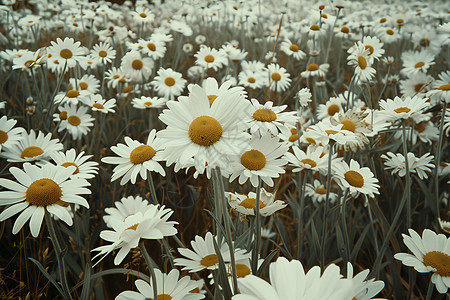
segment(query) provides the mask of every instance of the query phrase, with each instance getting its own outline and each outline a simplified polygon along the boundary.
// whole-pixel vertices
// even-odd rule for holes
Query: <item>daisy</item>
[[[167,99],[155,97],[149,97],[143,96],[140,98],[133,98],[131,102],[134,108],[141,109],[160,108],[164,107],[167,101]]]
[[[301,107],[305,107],[309,105],[309,104],[312,100],[312,95],[309,89],[310,88],[303,88],[297,92],[296,96]]]
[[[41,66],[45,61],[46,55],[44,55],[44,50],[40,49],[36,51],[35,52],[26,50],[26,51],[22,53],[22,55],[13,59],[13,64],[12,69],[14,70],[18,69],[25,70],[29,70],[33,68],[37,68]]]
[[[321,273],[320,267],[316,266],[305,272],[301,262],[297,260],[288,261],[285,257],[279,257],[277,261],[270,263],[269,270],[270,284],[264,280],[254,275],[249,275],[244,278],[239,278],[238,283],[241,294],[234,295],[231,299],[236,300],[252,299],[267,300],[296,299],[306,299],[325,300],[332,299],[337,300],[352,299],[352,286],[350,280],[341,279],[340,270],[335,264],[331,264]]]
[[[66,71],[76,66],[78,60],[85,55],[84,50],[81,46],[81,42],[75,42],[74,39],[66,37],[63,41],[58,37],[55,42],[51,40],[51,45],[47,49],[49,61],[50,60],[54,62],[57,61],[58,63],[54,69],[59,72],[65,70]]]
[[[202,87],[205,91],[207,95],[210,105],[216,100],[218,96],[224,93],[236,92],[244,96],[245,92],[243,88],[238,86],[232,87],[231,86],[233,85],[231,80],[225,80],[219,87],[219,85],[216,79],[212,77],[209,77],[204,80],[203,81],[201,85]],[[191,93],[191,88],[195,85],[190,84],[189,86],[188,84],[188,89]]]
[[[245,87],[251,88],[254,89],[258,89],[266,85],[267,80],[264,75],[260,72],[254,72],[247,70],[248,71],[243,71],[239,73],[238,77],[239,81],[239,84]]]
[[[439,128],[431,120],[426,120],[419,123],[417,123],[410,127],[410,133],[412,134],[407,134],[407,140],[412,142],[413,145],[416,145],[418,138],[421,142],[430,144],[434,141],[438,141],[439,137]],[[403,135],[402,130],[397,130],[393,136],[397,139],[401,139]]]
[[[434,167],[433,161],[434,157],[428,153],[419,158],[415,157],[415,156],[412,152],[407,153],[408,157],[409,170],[412,174],[412,172],[416,172],[420,179],[424,179],[428,178],[427,172],[431,172]],[[403,155],[399,153],[395,154],[391,152],[388,152],[387,155],[381,155],[381,157],[387,161],[385,163],[387,171],[392,169],[392,174],[398,173],[399,177],[404,177],[406,173],[406,168],[405,159]]]
[[[117,88],[118,84],[121,83],[129,82],[130,80],[131,79],[127,78],[121,68],[117,68],[113,67],[105,73],[105,79],[109,81],[107,83],[108,87]]]
[[[0,221],[3,221],[21,212],[14,224],[12,231],[13,234],[18,233],[25,223],[29,220],[30,229],[33,237],[38,237],[45,212],[46,211],[64,221],[67,225],[71,226],[73,222],[72,218],[65,207],[71,203],[81,205],[89,209],[89,203],[79,195],[86,194],[91,194],[90,190],[86,188],[89,184],[86,180],[70,178],[74,171],[75,167],[66,168],[49,164],[39,167],[26,162],[23,166],[24,170],[14,167],[9,169],[16,181],[0,178],[0,185],[9,191],[0,191],[0,205],[11,205],[0,214]]]
[[[64,104],[77,105],[80,101],[84,101],[88,98],[91,93],[87,90],[82,90],[80,87],[80,90],[74,89],[70,89],[66,92],[62,92],[57,94],[54,99],[54,103],[59,104]]]
[[[313,183],[314,184],[306,183],[305,188],[305,195],[311,198],[314,203],[320,203],[326,201],[326,188],[325,184],[322,184],[319,180],[315,179]],[[334,189],[332,188],[329,193],[329,200],[331,204],[335,203],[338,197],[338,194],[332,191]]]
[[[20,127],[14,128],[15,124],[16,126],[17,121],[13,119],[8,120],[6,116],[0,117],[0,152],[5,149],[10,147],[18,143],[25,131],[24,129]]]
[[[290,84],[292,80],[290,79],[290,75],[286,70],[286,69],[282,67],[277,64],[272,63],[267,67],[269,80],[269,85],[271,89],[277,92],[283,92],[287,90],[290,86]]]
[[[76,149],[68,149],[65,153],[60,151],[52,153],[50,156],[57,166],[61,166],[65,167],[74,166],[75,168],[73,173],[72,178],[76,178],[89,179],[93,178],[97,175],[98,171],[98,163],[94,161],[87,161],[94,155],[85,155],[85,152],[83,151],[76,155]]]
[[[229,89],[218,95],[211,105],[205,88],[195,85],[190,88],[189,96],[180,96],[177,101],[167,101],[168,108],[160,114],[159,119],[166,124],[167,128],[159,132],[158,136],[162,139],[165,146],[164,156],[168,165],[177,162],[185,166],[193,157],[196,171],[203,172],[206,164],[210,168],[219,167],[224,170],[227,165],[226,156],[237,153],[242,147],[248,143],[249,135],[244,130],[248,127],[242,120],[248,108],[248,103],[243,96],[240,89]]]
[[[191,291],[197,288],[197,282],[189,278],[189,276],[180,277],[180,272],[174,268],[167,274],[163,273],[158,269],[155,268],[154,271],[158,296],[155,297],[153,288],[151,282],[150,284],[140,279],[136,280],[135,283],[138,292],[132,291],[125,291],[119,294],[114,300],[135,300],[158,299],[172,299],[177,300],[185,299],[194,300],[203,299],[205,295],[198,293],[191,293]]]
[[[154,90],[159,94],[157,95],[166,99],[173,100],[175,96],[179,96],[183,90],[187,82],[187,79],[182,78],[182,74],[174,71],[170,68],[166,69],[160,68],[157,73],[152,82],[150,83],[154,86]]]
[[[113,243],[108,245],[97,247],[91,251],[100,251],[93,259],[94,260],[99,256],[103,255],[100,261],[106,256],[114,250],[119,249],[114,260],[115,265],[120,264],[132,248],[133,249],[137,247],[141,239],[162,239],[166,236],[172,236],[177,233],[177,229],[173,227],[179,222],[172,221],[168,221],[169,217],[173,214],[173,210],[155,205],[150,204],[148,209],[143,212],[138,212],[128,216],[124,219],[120,218],[110,218],[109,221],[112,230],[104,230],[100,233],[100,237],[104,240]]]
[[[335,125],[331,124],[330,119],[326,119],[308,127],[303,134],[300,139],[301,142],[305,142],[314,145],[327,146],[330,142],[334,143],[335,142],[340,145],[344,146],[348,143],[355,143],[356,139],[355,134],[349,130],[343,129],[344,124],[339,124]]]
[[[324,77],[326,73],[327,73],[329,68],[329,64],[323,64],[319,65],[315,63],[310,63],[307,67],[307,69],[301,73],[301,76],[305,78],[313,77],[317,76],[320,77]]]
[[[435,58],[433,54],[426,50],[421,51],[406,51],[402,53],[401,58],[403,62],[403,67],[401,73],[407,76],[412,76],[420,72],[426,73],[430,66],[435,64],[434,60]]]
[[[151,74],[153,70],[154,63],[152,59],[148,57],[142,57],[139,51],[130,51],[125,54],[122,58],[121,64],[120,66],[125,76],[131,80],[140,83],[148,79]]]
[[[258,186],[258,177],[269,186],[273,186],[274,183],[272,178],[278,178],[280,175],[285,173],[284,166],[288,161],[284,156],[288,150],[289,146],[285,143],[280,142],[279,137],[274,137],[268,132],[261,137],[254,135],[249,145],[241,150],[239,155],[234,155],[230,157],[230,169],[231,175],[229,179],[230,182],[239,177],[238,183],[242,185],[249,179],[254,188]]]
[[[222,50],[218,50],[202,45],[201,44],[199,51],[194,55],[196,58],[196,64],[206,69],[212,68],[216,71],[229,63],[228,62],[226,55]]]
[[[100,42],[100,43],[93,46],[93,48],[90,53],[90,56],[94,59],[98,60],[98,62],[104,65],[108,63],[111,63],[116,57],[116,51],[109,43],[105,42]]]
[[[287,130],[286,126],[294,127],[297,120],[296,113],[295,111],[289,112],[283,112],[287,107],[287,105],[279,106],[273,106],[273,101],[267,101],[264,105],[260,104],[257,99],[251,99],[252,106],[249,111],[251,116],[247,117],[247,121],[250,128],[251,133],[259,132],[262,136],[269,130],[275,137],[280,132],[286,132]]]
[[[69,105],[59,106],[58,108],[60,112],[53,115],[53,121],[59,122],[58,128],[58,132],[62,131],[66,129],[74,140],[81,139],[82,135],[87,135],[90,131],[90,127],[93,127],[93,122],[94,118],[89,114],[87,112],[88,108],[83,106],[78,108],[74,105],[68,104]]]
[[[192,35],[193,33],[193,31],[189,25],[184,22],[179,21],[175,20],[171,20],[170,23],[170,29],[183,35],[188,37]]]
[[[241,218],[250,215],[255,217],[256,197],[256,193],[251,192],[247,195],[237,193],[225,192],[225,196],[228,201],[229,205],[235,210],[241,214]],[[269,193],[262,187],[260,195],[260,208],[259,212],[261,216],[269,216],[288,205],[285,202],[280,200],[275,200],[275,194]]]
[[[382,48],[383,44],[380,39],[376,37],[364,36],[363,39],[356,44],[347,51],[350,55],[352,54],[360,48],[365,48],[363,49],[368,50],[368,53],[366,54],[370,61],[377,60],[379,60],[385,52],[386,51]]]
[[[446,71],[448,72],[443,72],[439,74],[439,80],[435,80],[432,84],[433,89],[428,92],[427,95],[438,99],[447,103],[450,103],[450,71]]]
[[[294,154],[289,152],[286,153],[286,156],[289,162],[289,165],[294,167],[293,172],[299,172],[305,170],[305,169],[314,171],[315,172],[319,172],[323,174],[327,174],[327,170],[328,154],[324,154],[324,148],[319,146],[315,146],[309,145],[306,150],[306,153],[296,146],[292,147]]]
[[[148,136],[147,143],[143,144],[126,136],[125,141],[126,145],[120,143],[116,146],[112,146],[111,150],[120,157],[105,157],[101,159],[103,163],[113,164],[117,164],[113,171],[111,181],[114,181],[122,176],[120,183],[122,186],[131,180],[132,185],[136,183],[136,179],[139,173],[143,180],[146,180],[148,172],[155,171],[165,177],[165,172],[161,165],[157,162],[162,160],[162,153],[161,152],[163,145],[162,141],[156,137],[156,131],[154,128]]]
[[[132,15],[135,20],[140,23],[147,24],[153,21],[154,19],[154,15],[148,8],[140,6],[139,5],[133,13],[132,11]]]
[[[449,285],[450,275],[449,265],[447,262],[450,258],[449,247],[447,246],[450,242],[448,238],[443,234],[437,234],[431,230],[425,229],[420,237],[418,233],[412,229],[409,229],[409,236],[405,234],[402,234],[404,243],[413,254],[413,255],[406,253],[398,253],[394,255],[394,258],[401,261],[404,265],[412,267],[420,273],[434,272],[431,278],[431,282],[434,283],[439,293],[443,294],[447,292]]]
[[[320,104],[317,109],[317,116],[319,120],[322,120],[333,116],[337,113],[343,110],[343,105],[345,105],[347,101],[346,101],[345,97],[341,94],[336,97],[330,97],[328,101],[324,104]]]
[[[0,155],[8,160],[8,162],[29,162],[39,160],[47,160],[50,156],[54,152],[62,150],[63,146],[58,139],[51,139],[53,134],[49,133],[46,136],[43,132],[39,131],[37,135],[35,131],[31,130],[29,134],[23,133],[21,138],[18,143],[10,146],[0,153]]]
[[[163,57],[166,51],[166,47],[164,42],[159,40],[152,40],[154,39],[146,40],[140,39],[138,42],[138,46],[140,46],[140,51],[155,60],[159,59]]]
[[[370,270],[368,269],[362,271],[354,276],[353,275],[353,266],[349,261],[347,264],[347,280],[350,280],[352,283],[352,291],[354,295],[353,300],[370,300],[375,296],[383,289],[385,285],[383,281],[379,280],[375,281],[373,278],[368,280],[366,279],[369,274]]]
[[[88,98],[83,103],[88,106],[91,107],[92,111],[99,111],[106,114],[109,113],[115,113],[114,109],[116,106],[116,100],[113,98],[107,101],[99,94],[95,94],[97,95],[92,95]]]
[[[418,96],[401,98],[396,96],[393,100],[389,99],[385,100],[380,100],[379,104],[381,109],[385,116],[385,119],[394,122],[401,119],[406,120],[410,118],[420,118],[421,114],[429,105],[426,98],[423,98]]]
[[[107,227],[112,228],[110,220],[113,219],[118,219],[125,220],[128,216],[133,215],[139,212],[145,214],[145,211],[152,207],[148,201],[139,196],[133,197],[132,195],[127,197],[122,197],[121,201],[116,201],[114,204],[116,207],[105,208],[105,212],[106,214],[102,217]]]
[[[293,43],[289,40],[286,40],[281,43],[280,50],[286,54],[286,55],[291,56],[295,59],[297,60],[301,60],[307,55],[301,50],[300,50],[298,45]]]
[[[72,88],[80,92],[85,91],[89,92],[89,94],[94,94],[98,92],[100,85],[100,81],[94,76],[85,74],[84,76],[77,80],[74,78],[69,79],[69,83]]]
[[[224,262],[230,262],[231,258],[228,245],[225,243],[220,243],[215,236],[212,235],[211,232],[207,232],[204,239],[196,234],[195,240],[191,241],[191,245],[194,251],[184,248],[178,248],[179,253],[187,258],[175,258],[174,263],[177,266],[183,266],[182,271],[187,270],[191,273],[200,271],[205,269],[214,270],[219,267],[219,262],[217,254],[214,247],[214,243],[213,239],[215,239],[219,247],[219,250]],[[248,258],[248,254],[245,254],[245,250],[235,248],[235,261]]]
[[[367,82],[371,80],[374,76],[377,71],[372,67],[372,63],[373,59],[369,57],[370,50],[361,45],[348,57],[348,64],[354,66],[355,66],[355,75],[358,76],[358,79],[363,82]]]
[[[433,80],[432,76],[420,72],[416,74],[405,79],[400,81],[400,91],[404,97],[412,97],[417,94],[422,95],[426,94],[431,88],[430,84]]]
[[[369,143],[369,138],[365,135],[372,131],[369,126],[365,121],[366,116],[367,118],[368,113],[358,108],[353,108],[345,112],[340,112],[336,114],[331,118],[330,117],[331,124],[335,125],[339,124],[343,124],[341,129],[350,131],[354,134],[355,138],[354,143],[349,141],[345,145],[345,149],[347,150],[351,149],[353,151],[363,148]]]
[[[382,26],[377,29],[376,30],[376,34],[384,44],[391,44],[396,42],[402,39],[402,35],[400,32],[400,30],[394,27],[393,27]]]
[[[352,159],[349,166],[344,160],[333,166],[335,172],[334,176],[337,182],[343,190],[349,189],[350,195],[357,197],[361,193],[369,196],[373,198],[375,194],[379,194],[378,187],[379,189],[378,180],[374,176],[370,169],[366,167],[361,168],[358,162]]]

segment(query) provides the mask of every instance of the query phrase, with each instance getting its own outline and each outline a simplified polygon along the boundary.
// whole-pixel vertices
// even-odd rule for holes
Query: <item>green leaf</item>
[[[60,294],[64,297],[64,294],[60,286],[56,281],[45,269],[40,262],[30,257],[27,258],[36,265],[44,276],[55,286]]]

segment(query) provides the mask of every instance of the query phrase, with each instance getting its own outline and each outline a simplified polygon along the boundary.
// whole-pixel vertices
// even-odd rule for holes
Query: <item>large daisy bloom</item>
[[[80,152],[77,156],[76,150],[72,148],[64,152],[55,152],[50,155],[51,159],[56,163],[56,165],[65,167],[74,166],[75,168],[72,178],[76,178],[91,179],[98,173],[98,163],[94,161],[88,161],[93,155],[85,155],[84,151]]]
[[[202,45],[201,44],[199,51],[194,55],[196,58],[196,64],[201,67],[205,69],[213,68],[216,71],[224,66],[228,65],[227,55],[222,49],[218,50]]]
[[[433,97],[433,98],[437,98],[447,103],[450,103],[450,71],[446,71],[448,72],[443,72],[439,74],[439,80],[435,80],[432,84],[433,89],[428,92],[427,95]]]
[[[51,139],[52,135],[50,132],[46,136],[43,132],[39,131],[37,135],[35,131],[31,130],[29,134],[24,133],[19,141],[19,143],[5,149],[5,151],[1,152],[0,156],[6,158],[10,162],[23,162],[40,160],[44,160],[48,159],[50,155],[54,152],[62,150],[63,146],[58,139]]]
[[[209,168],[219,167],[225,169],[226,165],[226,156],[237,153],[247,144],[250,136],[245,132],[246,124],[242,119],[248,108],[248,103],[239,90],[226,90],[217,96],[211,106],[205,89],[197,85],[191,87],[189,96],[180,96],[177,101],[167,101],[167,108],[159,117],[161,121],[167,124],[167,128],[157,133],[166,147],[164,154],[167,164],[178,163],[187,166],[191,159],[194,158],[195,167],[198,172],[203,173],[206,164]]]
[[[342,280],[339,267],[333,264],[329,265],[324,271],[321,276],[321,269],[317,266],[312,268],[306,273],[300,261],[296,260],[289,261],[283,257],[279,257],[277,261],[270,264],[269,271],[270,283],[260,278],[253,275],[249,275],[244,278],[238,278],[239,289],[241,293],[232,297],[233,300],[276,300],[287,299],[342,300],[347,300],[352,299],[352,293],[351,281],[343,279]]]
[[[179,223],[175,221],[168,221],[169,217],[173,214],[172,210],[164,207],[160,207],[156,205],[150,204],[146,210],[137,212],[128,216],[124,219],[121,217],[112,217],[107,221],[113,230],[105,230],[100,233],[100,237],[104,240],[113,243],[108,245],[97,247],[91,251],[100,251],[92,260],[96,259],[98,256],[103,255],[102,259],[114,250],[120,248],[114,260],[115,265],[120,264],[132,248],[133,249],[137,247],[141,239],[161,239],[167,236],[172,236],[177,233],[177,229],[173,226]]]
[[[18,142],[21,138],[23,133],[24,133],[24,129],[20,127],[14,128],[15,124],[16,126],[17,121],[13,119],[8,120],[6,116],[4,116],[0,118],[0,150],[1,152],[2,148],[7,148],[18,143]]]
[[[287,105],[277,106],[273,106],[273,101],[268,101],[264,104],[260,104],[257,99],[251,99],[252,106],[251,107],[249,117],[247,117],[251,133],[254,133],[259,131],[262,136],[269,130],[275,137],[280,132],[285,134],[289,131],[286,126],[290,127],[294,127],[298,119],[295,111],[283,112],[287,107]]]
[[[231,176],[229,177],[230,182],[239,177],[239,184],[244,184],[249,178],[251,183],[254,187],[258,187],[258,177],[269,186],[273,186],[274,183],[272,178],[278,178],[280,175],[285,173],[284,167],[288,161],[284,156],[288,150],[289,147],[287,143],[281,143],[278,137],[273,137],[268,131],[264,136],[254,135],[249,145],[241,150],[239,155],[234,155],[230,157],[231,162],[230,167]]]
[[[231,262],[231,258],[228,245],[225,243],[220,243],[212,233],[207,232],[204,239],[197,235],[194,241],[191,241],[191,245],[194,251],[184,248],[178,248],[179,253],[187,258],[176,258],[174,262],[176,266],[183,266],[182,271],[187,270],[190,272],[197,272],[206,269],[213,270],[218,268],[219,262],[217,254],[214,247],[214,243],[213,239],[216,239],[220,253],[225,263]],[[235,251],[235,260],[241,260],[249,257],[244,250],[236,248]]]
[[[73,166],[66,168],[49,164],[39,167],[29,163],[25,163],[22,170],[15,167],[8,169],[15,178],[15,181],[2,178],[0,180],[0,185],[9,191],[0,191],[0,205],[11,205],[0,214],[0,221],[3,221],[21,212],[13,226],[12,233],[16,235],[28,220],[33,237],[37,237],[40,231],[45,212],[45,210],[63,221],[70,226],[74,223],[66,207],[71,203],[76,204],[89,208],[88,202],[79,195],[86,194],[91,194],[90,190],[86,188],[89,184],[85,179],[73,179],[72,175],[75,168]]]
[[[125,76],[135,82],[139,82],[140,83],[148,79],[152,72],[153,71],[154,63],[152,59],[148,57],[142,57],[139,51],[131,51],[127,53],[122,57],[121,68]]]
[[[138,213],[138,212],[145,213],[146,210],[153,206],[150,206],[148,201],[139,196],[134,197],[130,196],[124,197],[119,201],[115,201],[115,207],[104,208],[106,213],[103,217],[104,221],[109,228],[112,228],[110,220],[112,218],[125,220],[129,216]]]
[[[163,97],[167,99],[173,100],[175,96],[179,96],[183,90],[186,84],[187,80],[182,78],[182,74],[174,71],[170,68],[168,69],[160,68],[157,73],[157,75],[151,83],[156,91],[160,97]]]
[[[146,144],[143,144],[138,141],[134,140],[127,136],[124,138],[126,144],[119,143],[117,146],[112,146],[111,150],[120,157],[106,157],[102,158],[102,162],[110,164],[117,164],[113,171],[111,181],[114,181],[119,178],[122,177],[120,184],[123,185],[129,181],[133,184],[135,184],[137,176],[139,173],[143,180],[146,180],[148,171],[154,171],[159,173],[163,176],[165,176],[165,172],[161,165],[157,162],[162,159],[162,144],[160,139],[156,138],[156,131],[154,128],[150,133]]]
[[[65,70],[66,71],[71,68],[75,67],[77,63],[85,54],[80,42],[75,42],[73,38],[66,37],[63,41],[59,38],[57,38],[56,42],[51,41],[51,46],[47,48],[47,52],[48,60],[52,61],[55,64],[52,64],[54,70],[61,71]]]
[[[352,159],[351,160],[349,165],[344,161],[337,163],[333,166],[335,173],[334,175],[337,182],[343,190],[349,189],[350,195],[355,196],[359,195],[359,193],[365,194],[371,197],[374,197],[374,194],[379,194],[378,187],[379,189],[378,180],[374,176],[370,169],[366,167],[361,168],[358,162]]]
[[[283,92],[287,90],[290,86],[291,81],[290,76],[286,69],[282,67],[277,64],[271,63],[273,64],[268,65],[267,69],[269,78],[268,79],[270,83],[270,89],[275,91],[278,92]]]
[[[155,298],[152,284],[140,279],[136,280],[135,284],[138,291],[125,291],[119,294],[115,299],[118,300],[135,300],[158,299],[165,299],[178,300],[187,299],[192,300],[203,299],[205,295],[198,293],[192,293],[191,291],[196,289],[198,285],[196,281],[191,279],[187,276],[180,278],[180,272],[174,268],[167,274],[163,273],[158,269],[154,269],[157,291],[157,295]]]
[[[392,101],[391,99],[383,100],[379,102],[381,110],[384,114],[387,121],[388,120],[394,122],[394,121],[403,119],[406,120],[410,118],[414,118],[422,116],[422,112],[429,106],[429,101],[428,103],[426,98],[416,96],[414,97],[406,97],[403,99],[399,97],[395,97]]]
[[[443,234],[437,234],[431,230],[425,229],[420,237],[418,233],[412,229],[409,229],[409,236],[405,234],[402,234],[404,243],[413,254],[403,253],[398,253],[394,255],[394,258],[401,261],[404,265],[412,267],[419,273],[424,273],[433,272],[431,280],[435,285],[437,290],[442,294],[447,293],[448,287],[450,287],[450,238],[448,238]]]
[[[256,198],[256,193],[250,192],[248,195],[236,193],[226,192],[225,195],[228,202],[231,207],[241,214],[244,218],[248,215],[255,216]],[[275,200],[275,195],[269,192],[262,188],[260,195],[260,209],[259,211],[261,216],[267,216],[271,215],[277,211],[287,206],[286,202],[279,200]]]
[[[355,66],[355,74],[361,82],[367,82],[371,80],[375,75],[376,71],[372,66],[373,58],[369,57],[370,50],[365,48],[364,45],[360,45],[348,58],[348,64],[354,66]]]

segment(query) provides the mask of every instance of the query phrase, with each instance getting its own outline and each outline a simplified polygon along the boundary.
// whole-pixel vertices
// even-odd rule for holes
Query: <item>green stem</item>
[[[327,221],[329,205],[329,198],[331,186],[331,171],[332,151],[334,144],[334,142],[330,141],[329,147],[328,160],[328,169],[327,180],[326,195],[326,199],[324,208],[324,212],[321,235],[322,233],[321,247],[320,264],[321,268],[323,268],[325,264],[325,253],[326,233]]]
[[[71,300],[72,298],[68,285],[64,260],[61,255],[62,254],[62,250],[58,240],[54,225],[53,220],[48,211],[45,209],[45,219],[51,239],[53,245],[55,250],[55,253],[58,265],[59,272],[61,283],[62,289],[64,293],[63,297],[67,300],[67,299]]]
[[[154,265],[153,261],[149,255],[146,249],[144,240],[141,240],[139,243],[139,248],[144,257],[151,275],[152,285],[154,298],[156,299],[157,295],[158,295],[157,290],[157,284],[154,269],[153,265]]]
[[[260,204],[261,184],[261,180],[258,175],[257,184],[256,197],[255,216],[255,220],[254,233],[255,231],[254,248],[252,254],[252,273],[255,274],[257,273],[258,262],[258,258],[261,245],[261,225]]]
[[[442,110],[441,118],[440,123],[440,133],[437,147],[436,152],[435,168],[434,173],[434,185],[436,201],[436,214],[439,218],[440,216],[440,212],[439,191],[439,177],[438,173],[441,156],[441,151],[444,135],[444,120],[447,107],[447,103],[445,101]]]
[[[408,155],[407,148],[407,143],[406,126],[406,122],[404,119],[402,123],[403,143],[403,152],[405,161],[406,177],[406,182],[405,191],[407,199],[407,203],[406,201],[407,207],[407,229],[411,228],[411,188],[410,190],[411,181],[409,169]]]

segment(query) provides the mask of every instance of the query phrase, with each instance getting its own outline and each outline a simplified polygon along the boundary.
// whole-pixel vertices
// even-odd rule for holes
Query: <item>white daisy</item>
[[[360,193],[374,197],[374,194],[379,194],[378,188],[379,190],[378,180],[374,176],[370,169],[366,167],[361,168],[358,162],[352,159],[349,166],[345,161],[342,161],[333,165],[334,173],[334,177],[343,190],[349,189],[350,195],[357,197]]]
[[[366,279],[369,274],[370,270],[367,269],[362,271],[354,276],[353,275],[353,266],[349,261],[347,264],[347,280],[350,280],[352,283],[352,288],[353,296],[352,300],[369,300],[376,295],[383,289],[385,285],[383,281],[379,280],[375,281],[374,278],[367,280]]]
[[[326,185],[321,183],[319,180],[315,179],[313,183],[314,184],[306,183],[305,190],[305,195],[311,198],[314,203],[318,203],[326,201]],[[333,192],[334,188],[331,188],[330,191],[329,196],[329,200],[332,204],[336,201],[338,197],[337,193]]]
[[[75,42],[74,39],[66,37],[63,41],[58,37],[55,42],[51,40],[51,45],[47,49],[48,55],[47,53],[48,60],[54,62],[53,66],[53,70],[60,72],[64,70],[66,71],[76,66],[78,60],[84,56],[85,54],[84,50],[81,46],[81,42]]]
[[[106,101],[100,94],[95,94],[97,95],[92,95],[84,101],[84,104],[90,107],[91,107],[92,111],[99,111],[106,114],[109,113],[113,113],[115,112],[114,108],[116,107],[116,100],[113,98]]]
[[[420,237],[418,233],[412,229],[409,229],[410,236],[402,234],[404,243],[413,254],[413,255],[405,253],[398,253],[393,256],[397,259],[401,261],[404,265],[412,267],[420,273],[434,272],[430,280],[435,284],[437,290],[442,294],[447,293],[448,287],[450,287],[450,271],[449,267],[450,255],[450,238],[448,238],[443,234],[437,234],[431,230],[425,229]]]
[[[227,65],[228,61],[226,55],[223,51],[224,50],[218,50],[202,45],[201,46],[199,50],[194,56],[197,58],[196,63],[197,65],[202,67],[206,69],[211,68],[212,68],[216,71],[220,68]]]
[[[133,98],[131,102],[134,108],[139,109],[140,109],[161,108],[165,106],[167,99],[156,97],[150,97],[142,96],[139,98]]]
[[[272,187],[274,183],[272,178],[278,178],[280,175],[285,173],[284,167],[287,163],[285,156],[289,146],[285,143],[280,142],[279,137],[274,137],[268,132],[260,138],[259,135],[253,135],[252,139],[247,147],[243,148],[238,155],[234,155],[230,157],[230,170],[231,174],[229,180],[230,182],[239,177],[238,182],[241,184],[245,183],[249,178],[251,183],[256,188],[258,184],[258,176],[265,183]]]
[[[59,122],[58,128],[58,132],[65,130],[67,130],[74,140],[79,139],[84,135],[87,135],[90,131],[90,127],[93,127],[93,122],[94,118],[89,114],[87,112],[88,108],[83,106],[78,108],[74,105],[68,104],[69,105],[59,106],[58,108],[60,112],[53,115],[55,122]]]
[[[225,192],[226,199],[227,199],[230,206],[245,217],[248,215],[255,216],[256,198],[256,193],[251,192],[247,195],[238,193]],[[275,200],[275,194],[270,193],[263,188],[262,187],[260,195],[260,209],[259,211],[261,216],[267,216],[271,215],[277,211],[287,206],[286,202],[279,200]]]
[[[131,51],[122,56],[121,66],[120,66],[125,76],[135,82],[141,83],[148,79],[151,74],[153,70],[154,63],[152,59],[148,57],[142,57],[139,51]]]
[[[35,131],[31,130],[29,134],[23,133],[21,138],[18,143],[10,146],[0,153],[0,155],[8,160],[8,162],[29,162],[39,160],[47,160],[50,156],[54,152],[62,150],[63,146],[58,139],[51,139],[53,134],[49,133],[46,135],[40,131],[38,132],[37,137]]]
[[[112,146],[111,150],[120,157],[106,157],[102,158],[102,162],[110,164],[117,164],[113,171],[111,181],[114,181],[119,178],[122,177],[120,184],[123,185],[129,181],[133,184],[135,184],[138,173],[144,181],[145,179],[146,181],[148,172],[154,171],[159,173],[163,176],[165,176],[165,172],[161,165],[157,162],[162,160],[162,153],[161,152],[163,145],[162,141],[156,137],[156,131],[154,128],[148,136],[147,143],[143,144],[138,141],[134,140],[127,136],[125,138],[126,145],[118,143],[117,146]]]
[[[315,146],[309,145],[306,150],[306,153],[297,146],[292,147],[294,153],[288,152],[287,151],[286,156],[290,164],[290,166],[294,166],[293,172],[299,172],[305,170],[305,169],[314,171],[315,172],[319,172],[323,174],[327,174],[327,170],[328,154],[324,154],[324,148],[319,146]]]
[[[426,50],[421,51],[406,51],[402,53],[401,58],[403,62],[403,67],[401,71],[405,76],[411,76],[419,72],[426,73],[430,66],[435,64],[434,60],[435,58],[433,54]]]
[[[13,119],[8,120],[6,116],[0,117],[0,152],[5,149],[14,145],[18,143],[25,131],[24,129],[20,127],[14,128],[15,124],[16,126],[17,121]]]
[[[147,209],[151,208],[148,201],[139,196],[133,197],[132,195],[127,197],[122,197],[121,201],[116,201],[114,204],[116,207],[105,208],[105,213],[106,213],[103,217],[104,221],[109,228],[113,228],[111,224],[110,219],[118,219],[125,220],[129,216],[140,212],[144,214]]]
[[[30,219],[30,229],[33,237],[37,237],[40,231],[45,212],[46,211],[64,221],[67,225],[71,226],[73,222],[72,218],[65,207],[71,203],[81,205],[89,209],[89,203],[79,195],[84,194],[91,194],[90,190],[86,188],[89,184],[85,179],[75,179],[71,178],[74,171],[75,167],[66,168],[49,164],[39,167],[26,162],[23,166],[24,170],[14,167],[9,169],[11,173],[15,178],[15,181],[1,178],[0,185],[10,191],[0,191],[0,205],[11,205],[0,214],[0,221],[10,218],[20,212],[22,212],[15,222],[12,231],[13,234],[18,233],[25,223]]]
[[[76,149],[68,149],[65,153],[60,151],[52,153],[50,156],[57,166],[61,166],[65,167],[74,166],[73,178],[78,178],[89,179],[93,178],[97,175],[98,171],[98,163],[94,161],[88,161],[93,155],[85,155],[85,152],[83,151],[76,155]]]
[[[379,101],[380,109],[385,115],[385,119],[393,122],[401,119],[406,120],[410,118],[410,117],[414,119],[420,117],[422,112],[430,105],[426,98],[416,96],[411,98],[410,97],[406,97],[403,99],[399,97],[395,97],[392,101],[391,99],[383,100]]]
[[[104,65],[107,63],[111,63],[116,57],[116,50],[108,43],[101,42],[98,44],[94,45],[92,51],[91,49],[90,55],[92,58],[97,60]]]
[[[89,92],[89,94],[94,94],[98,92],[100,85],[100,81],[93,75],[89,75],[85,74],[84,76],[77,80],[74,78],[69,79],[69,83],[72,88],[80,92],[85,91]]]
[[[151,58],[155,60],[159,59],[163,57],[166,51],[166,47],[164,42],[159,40],[149,39],[151,40],[145,40],[141,39],[137,42],[141,52],[147,55]]]
[[[268,65],[267,68],[268,74],[268,78],[270,89],[275,91],[278,92],[283,92],[287,90],[290,86],[291,81],[290,76],[286,69],[277,64],[271,63],[273,64]]]
[[[429,152],[419,158],[414,155],[414,153],[409,152],[408,154],[409,173],[416,172],[420,179],[428,178],[427,172],[431,172],[435,165],[432,162],[434,158]],[[404,177],[406,173],[406,168],[405,157],[400,153],[396,153],[388,152],[387,155],[381,155],[381,159],[382,158],[386,160],[385,164],[387,170],[392,170],[392,174],[398,173],[399,177]]]
[[[186,84],[187,80],[182,78],[182,74],[174,71],[170,68],[166,69],[160,68],[157,73],[152,82],[151,83],[159,96],[169,100],[173,100],[175,96],[179,96],[183,90]]]

